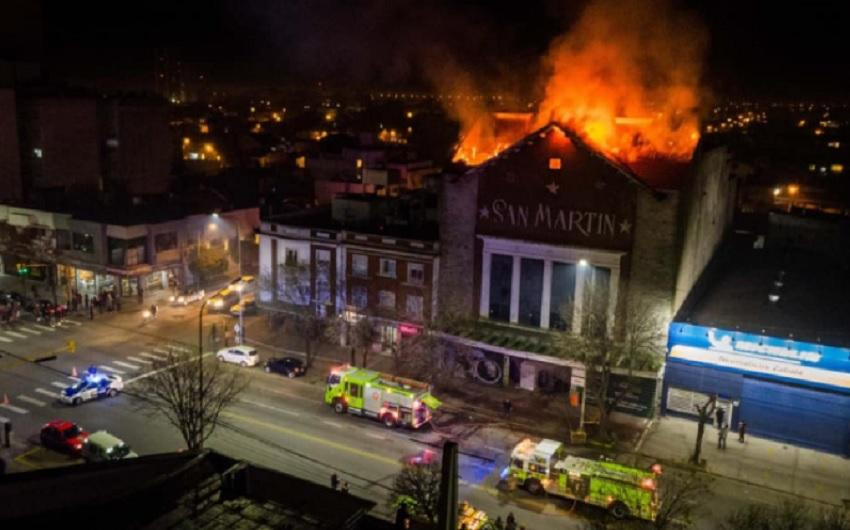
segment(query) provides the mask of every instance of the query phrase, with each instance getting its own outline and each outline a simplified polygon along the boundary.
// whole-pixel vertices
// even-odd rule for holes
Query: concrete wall
[[[475,233],[477,217],[477,209],[478,179],[477,172],[469,172],[459,176],[447,174],[444,178],[440,201],[439,219],[440,225],[440,269],[438,283],[438,315],[454,314],[472,317],[476,314],[477,306],[475,298]]]
[[[704,152],[700,150],[695,156],[692,177],[687,187],[682,190],[682,204],[680,221],[682,233],[681,249],[676,280],[673,312],[678,311],[723,239],[731,224],[736,202],[737,180],[732,177],[730,170],[730,156],[725,146]]]

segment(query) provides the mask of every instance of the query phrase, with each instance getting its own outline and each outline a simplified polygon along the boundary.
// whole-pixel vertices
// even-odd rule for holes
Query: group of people
[[[101,314],[105,311],[121,311],[121,297],[115,295],[112,290],[103,290],[97,295],[82,294],[73,289],[69,302],[70,308],[73,313],[84,311],[88,313],[90,319],[94,319],[96,313]]]
[[[726,417],[726,410],[720,406],[715,409],[715,416],[718,433],[718,442],[717,447],[722,450],[726,450],[726,444],[729,428],[729,423]],[[745,439],[747,426],[745,422],[741,421],[738,424],[738,439],[739,443],[744,443]]]

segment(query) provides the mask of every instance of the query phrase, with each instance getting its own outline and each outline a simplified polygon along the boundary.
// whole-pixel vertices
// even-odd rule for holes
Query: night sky
[[[152,1],[138,2],[45,2],[44,7],[44,62],[48,71],[60,78],[120,85],[150,83],[156,48],[165,48],[217,82],[266,84],[320,80],[370,88],[428,85],[422,68],[430,61],[451,61],[491,86],[521,91],[524,80],[532,78],[552,38],[568,30],[586,3],[528,0],[522,2],[382,1],[280,0]],[[850,71],[846,58],[846,24],[850,10],[849,2],[740,2],[730,0],[657,2],[662,6],[695,13],[710,34],[705,82],[723,97],[840,97],[847,93]]]

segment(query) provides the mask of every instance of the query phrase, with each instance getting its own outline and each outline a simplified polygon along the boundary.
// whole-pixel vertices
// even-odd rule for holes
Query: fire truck
[[[546,438],[537,443],[527,438],[516,445],[512,452],[509,465],[503,472],[503,478],[514,481],[535,495],[546,493],[563,497],[606,508],[616,518],[633,517],[654,521],[659,507],[658,492],[658,479],[661,472],[660,464],[653,465],[651,471],[635,468],[604,459],[596,460],[567,455],[563,443]]]
[[[433,412],[441,405],[440,401],[430,394],[430,385],[418,381],[369,370],[347,366],[332,370],[327,380],[327,386],[324,399],[326,404],[331,405],[338,414],[349,413],[370,417],[382,422],[388,427],[404,426],[416,429],[429,422]]]

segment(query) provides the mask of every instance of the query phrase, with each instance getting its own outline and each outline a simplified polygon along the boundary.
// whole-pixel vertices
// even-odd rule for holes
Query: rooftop
[[[721,247],[676,316],[676,321],[837,346],[850,346],[850,329],[847,322],[850,311],[850,276],[847,263],[827,252],[790,247],[785,242],[767,239],[762,249],[754,248],[755,235],[735,233],[731,235]],[[769,295],[779,296],[775,302],[769,299]]]
[[[87,528],[196,528],[203,529],[226,528],[290,528],[294,530],[347,529],[379,530],[389,526],[366,515],[375,503],[275,471],[253,466],[210,451],[198,454],[185,452],[146,456],[128,460],[70,466],[10,475],[0,478],[0,497],[5,501],[0,520],[9,528],[43,528],[68,525],[68,521],[84,521]]]

